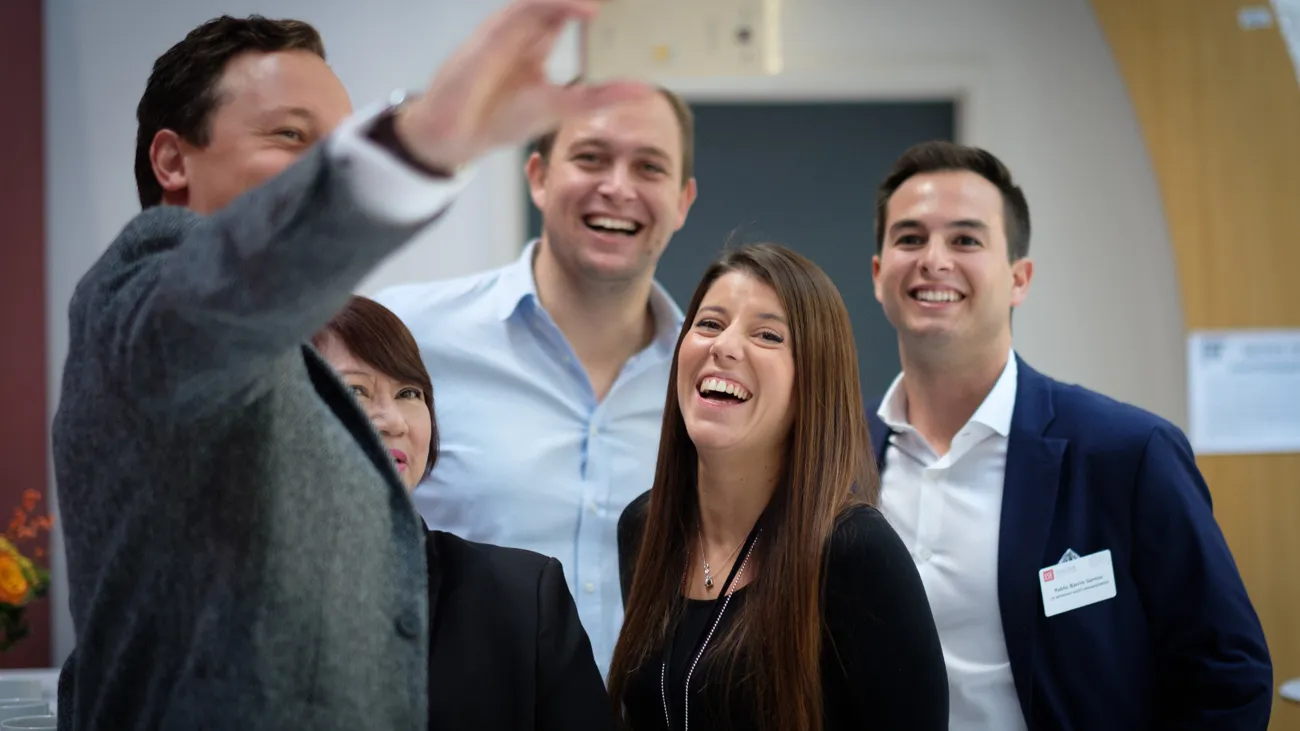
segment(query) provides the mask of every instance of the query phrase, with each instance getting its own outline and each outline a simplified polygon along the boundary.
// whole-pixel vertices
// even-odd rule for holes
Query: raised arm
[[[154,402],[177,416],[197,415],[231,402],[253,400],[270,361],[305,340],[335,312],[361,278],[444,210],[459,184],[456,171],[493,148],[520,143],[554,126],[563,116],[650,93],[643,84],[559,85],[547,81],[545,65],[556,37],[569,21],[587,18],[599,8],[601,0],[515,0],[487,21],[442,67],[425,93],[400,109],[389,124],[374,125],[373,115],[359,115],[281,175],[212,216],[201,218],[178,208],[162,209],[138,216],[79,289],[73,303],[74,327],[90,328],[105,366],[145,407]]]
[[[1273,693],[1272,667],[1264,633],[1231,554],[1212,513],[1209,492],[1195,464],[1191,448],[1181,433],[1171,427],[1159,427],[1150,434],[1138,473],[1135,503],[1134,572],[1159,656],[1163,704],[1159,714],[1166,729],[1260,730],[1268,725]]]
[[[908,551],[881,514],[873,508],[859,507],[841,521],[832,540],[824,596],[830,662],[823,665],[829,673],[822,682],[834,690],[835,703],[825,710],[839,727],[906,731],[940,731],[948,729],[948,690],[946,669],[938,634],[922,582]]]
[[[341,308],[357,283],[375,266],[441,213],[462,183],[457,179],[435,179],[411,169],[364,136],[374,112],[356,117],[280,175],[207,218],[178,207],[157,208],[140,215],[123,231],[107,258],[80,286],[72,307],[102,340],[100,349],[122,383],[145,404],[155,402],[177,416],[197,416],[223,407],[233,399],[255,399],[270,361],[303,342]]]

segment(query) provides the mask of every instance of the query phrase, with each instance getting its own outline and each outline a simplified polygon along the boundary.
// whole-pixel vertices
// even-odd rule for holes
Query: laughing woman
[[[905,546],[873,505],[879,484],[866,428],[853,335],[847,311],[833,283],[815,264],[784,248],[761,244],[725,252],[707,271],[690,305],[672,369],[654,485],[624,511],[619,524],[620,569],[627,610],[608,680],[615,710],[631,731],[728,729],[739,731],[931,730],[948,728],[947,682],[939,639],[919,575]]]
[[[558,561],[539,554],[467,541],[427,527],[426,548],[429,577],[429,728],[450,731],[607,731],[616,726],[593,655]],[[393,472],[407,490],[414,490],[436,461],[438,441],[431,382],[411,333],[395,314],[372,300],[353,296],[347,305],[314,339],[314,345],[357,399],[392,461],[391,466],[377,453],[376,466]],[[393,630],[414,638],[421,634],[402,616]],[[335,606],[334,612],[355,611]]]

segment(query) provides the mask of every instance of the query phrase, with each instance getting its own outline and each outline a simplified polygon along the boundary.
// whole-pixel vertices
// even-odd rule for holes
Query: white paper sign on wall
[[[1189,438],[1197,454],[1248,454],[1300,452],[1300,330],[1245,330],[1194,331],[1188,337]]]
[[[1286,44],[1296,73],[1298,86],[1300,83],[1300,0],[1271,0],[1274,12],[1277,17],[1279,29]]]

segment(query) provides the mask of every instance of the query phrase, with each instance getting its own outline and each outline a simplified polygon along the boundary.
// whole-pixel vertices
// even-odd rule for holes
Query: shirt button
[[[598,429],[596,425],[592,424],[589,428],[589,436],[594,437],[598,434]]]
[[[932,551],[928,548],[923,548],[919,553],[920,559],[924,562],[928,562],[932,557]]]
[[[595,515],[598,511],[598,507],[595,501],[590,501],[588,504],[589,513],[590,512]]]
[[[419,635],[419,622],[417,617],[414,612],[407,611],[401,614],[396,621],[396,628],[399,634],[404,637],[409,639],[413,639]]]
[[[594,582],[587,582],[584,586],[586,593],[590,594],[595,592],[595,586]]]

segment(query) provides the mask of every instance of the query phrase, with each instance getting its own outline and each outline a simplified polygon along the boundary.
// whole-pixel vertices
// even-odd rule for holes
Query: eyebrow
[[[785,318],[778,314],[765,312],[758,314],[758,319],[767,320],[778,322],[782,324],[787,324]],[[724,316],[729,314],[726,309],[720,306],[712,305],[702,306],[699,311],[700,313],[709,312],[716,313]]]
[[[613,146],[604,140],[596,138],[581,138],[573,141],[570,145],[570,149],[582,147],[597,147],[607,151],[612,149]],[[638,154],[658,157],[671,162],[672,158],[666,151],[658,147],[651,145],[645,145],[634,148],[634,152]]]
[[[988,225],[977,219],[956,219],[946,223],[944,228],[950,228],[973,229],[983,231],[989,231]],[[920,221],[915,219],[903,219],[892,224],[889,228],[890,235],[895,234],[902,230],[925,227]]]
[[[426,389],[413,379],[395,377],[381,371],[370,371],[354,369],[338,370],[338,375],[343,376],[352,376],[361,377],[373,381],[378,380],[378,378],[386,378],[400,388],[415,388],[423,393]]]
[[[304,107],[292,106],[280,106],[259,115],[258,119],[263,123],[268,123],[286,116],[299,118],[303,121],[314,125],[316,121],[316,116],[314,112]]]

